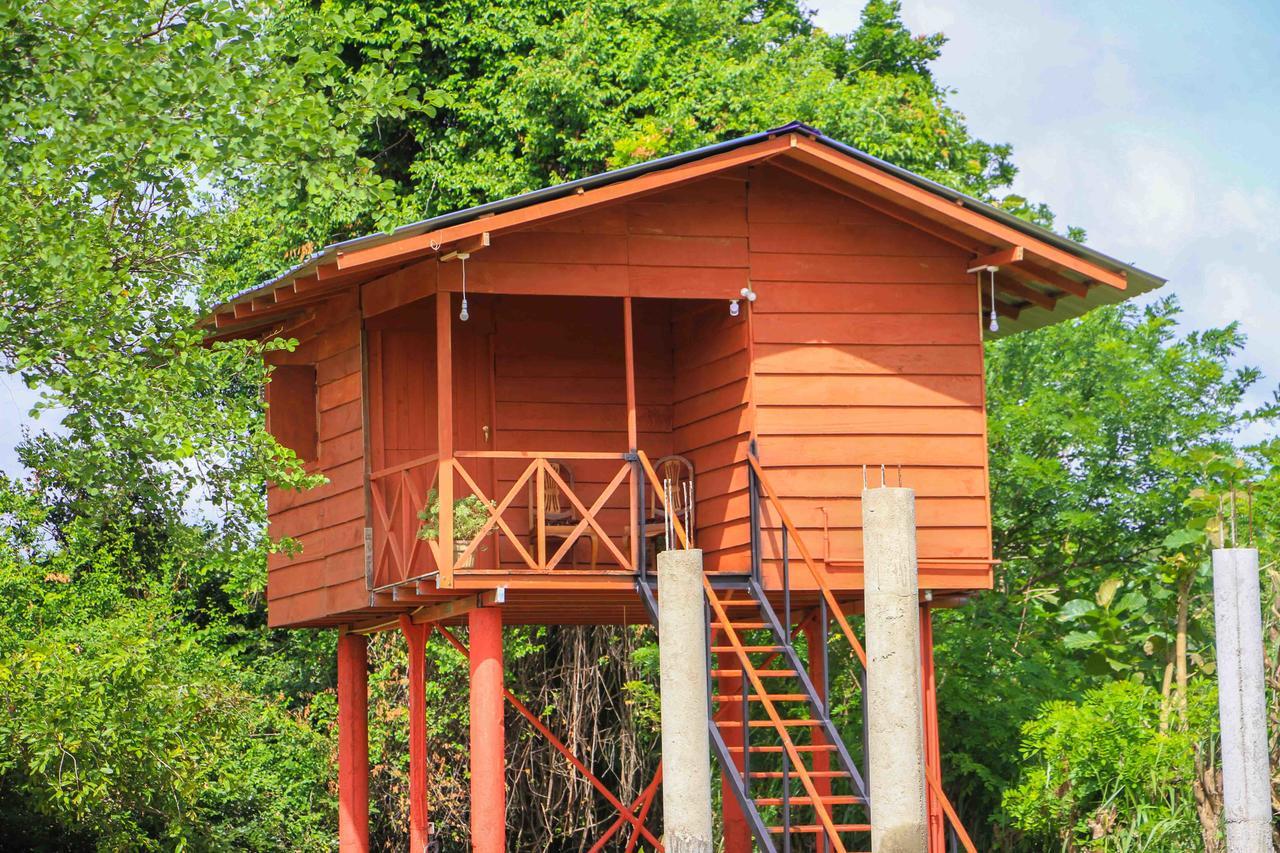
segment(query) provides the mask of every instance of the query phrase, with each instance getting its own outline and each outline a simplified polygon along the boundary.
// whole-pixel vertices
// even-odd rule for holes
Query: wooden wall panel
[[[268,614],[271,625],[314,623],[328,617],[329,588],[355,583],[364,586],[364,529],[365,525],[364,442],[361,406],[361,344],[357,301],[353,288],[315,307],[314,319],[306,319],[283,333],[298,336],[299,346],[289,357],[315,366],[318,449],[317,458],[305,466],[309,472],[324,474],[330,482],[307,492],[286,491],[273,486],[268,489],[269,532],[275,538],[290,536],[302,546],[295,555],[273,554],[268,559]]]
[[[743,465],[752,429],[749,386],[750,340],[747,311],[736,318],[730,316],[725,301],[715,301],[697,308],[680,308],[673,322],[674,368],[673,451],[690,459],[695,469],[697,545],[704,550],[705,567],[710,571],[744,571],[749,567],[750,553],[739,546],[750,539],[745,480],[734,481],[728,474]]]
[[[879,465],[886,465],[889,484],[901,483],[916,489],[921,561],[960,560],[982,567],[990,556],[989,509],[986,473],[986,437],[979,293],[967,270],[968,253],[835,193],[768,166],[752,169],[748,207],[751,278],[759,297],[753,306],[752,392],[760,455],[770,478],[814,555],[836,563],[861,564],[861,465],[869,465],[872,483],[879,483]],[[766,572],[775,571],[780,547],[778,519],[768,511],[763,516]],[[839,575],[847,583],[862,585],[860,572]],[[972,570],[955,582],[974,584]],[[736,495],[723,511],[734,512]]]

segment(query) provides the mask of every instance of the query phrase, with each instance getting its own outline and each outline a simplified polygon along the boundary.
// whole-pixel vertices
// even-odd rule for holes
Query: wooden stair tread
[[[739,651],[749,653],[755,653],[778,652],[783,651],[784,647],[777,645],[745,645],[740,647],[730,646],[712,646],[710,650],[714,653],[733,653]]]
[[[767,694],[763,697],[754,693],[747,697],[748,701],[759,702],[766,698],[773,702],[809,702],[808,694],[791,693],[789,694]],[[741,703],[743,697],[739,695],[717,694],[712,697],[712,702],[729,703]]]
[[[771,627],[769,623],[763,622],[736,622],[722,623],[718,620],[713,620],[711,626],[716,629],[722,629],[726,627],[731,627],[737,630],[759,630]]]
[[[781,725],[784,727],[812,727],[824,725],[821,720],[803,720],[783,719]],[[776,728],[775,723],[771,720],[750,720],[750,728]],[[718,727],[726,728],[739,728],[743,725],[741,720],[726,720],[717,722]]]
[[[835,770],[806,770],[807,775],[812,778],[832,779],[837,778],[849,778],[850,774],[845,770],[837,769]],[[752,779],[760,778],[781,779],[783,773],[779,770],[752,770],[751,775]],[[796,778],[797,774],[794,770],[788,774],[792,779]]]

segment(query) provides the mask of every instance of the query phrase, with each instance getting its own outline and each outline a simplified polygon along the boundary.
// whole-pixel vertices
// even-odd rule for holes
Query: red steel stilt
[[[473,853],[505,853],[505,778],[503,666],[502,649],[502,616],[499,608],[479,608],[469,612],[470,646],[471,835]]]
[[[937,710],[937,698],[933,651],[932,608],[927,602],[921,608],[921,652],[923,687],[924,730],[926,773],[941,784],[940,754],[940,737]],[[946,850],[945,821],[942,805],[931,785],[927,796],[929,853],[942,853]]]
[[[431,629],[429,625],[414,624],[407,615],[401,617],[400,624],[406,639],[408,656],[409,696],[409,803],[410,807],[409,846],[410,853],[425,853],[429,839],[428,785],[425,679],[425,649],[427,637]]]
[[[722,800],[724,853],[751,853],[754,843],[747,820],[735,796],[733,787],[727,778],[722,778]],[[722,677],[717,680],[718,693],[728,696],[741,695],[743,685],[741,676],[733,677]],[[720,710],[716,715],[718,719],[740,721],[743,716],[742,701],[720,703]],[[744,727],[727,727],[721,730],[726,744],[731,749],[742,746]],[[734,670],[740,666],[735,654],[720,652],[718,656],[718,667],[724,670]],[[740,775],[742,770],[742,753],[731,753],[736,770]]]
[[[339,749],[339,840],[341,853],[367,853],[369,849],[368,826],[368,775],[369,769],[367,719],[367,639],[363,635],[343,633],[338,639],[338,727]]]

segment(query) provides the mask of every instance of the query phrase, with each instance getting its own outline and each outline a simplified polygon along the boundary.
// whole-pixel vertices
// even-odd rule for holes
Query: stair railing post
[[[741,668],[742,701],[743,753],[743,789],[749,799],[750,797],[750,682],[747,677],[745,663]]]
[[[829,622],[825,597],[819,596],[820,648],[823,681],[821,697],[822,701],[824,718],[830,721],[830,710],[829,691],[830,687],[829,668],[829,651],[828,647],[829,635]]]
[[[783,817],[782,847],[783,853],[791,853],[791,813],[790,790],[790,758],[785,749],[782,754],[782,790],[781,794]]]
[[[647,584],[649,579],[645,500],[646,476],[638,456],[632,462],[635,473],[637,500],[637,516],[633,521],[633,526],[639,547],[637,558],[637,564],[641,582]]]
[[[792,623],[791,616],[790,576],[789,567],[789,537],[787,528],[784,524],[781,534],[784,608],[784,619],[783,626],[785,630],[784,642],[790,643]]]
[[[750,525],[751,567],[752,577],[757,583],[761,583],[761,536],[760,513],[760,485],[754,468],[748,460],[749,488],[749,511]],[[749,453],[754,457],[756,453],[756,446],[754,440],[749,444]]]

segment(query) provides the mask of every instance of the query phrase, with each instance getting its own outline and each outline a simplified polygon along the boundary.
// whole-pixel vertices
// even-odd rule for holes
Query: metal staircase
[[[707,585],[709,688],[710,701],[709,734],[724,777],[761,850],[773,853],[806,850],[840,852],[869,847],[866,783],[831,719],[826,701],[826,685],[815,685],[809,677],[807,654],[825,654],[825,643],[803,655],[754,577],[712,579]],[[653,623],[657,624],[657,599],[650,581],[638,584]]]
[[[750,497],[751,568],[747,574],[704,574],[708,661],[709,733],[726,785],[750,828],[759,849],[768,853],[803,851],[839,853],[870,849],[870,810],[866,777],[854,762],[829,713],[828,627],[833,623],[851,648],[862,695],[866,695],[866,655],[823,571],[814,560],[764,473],[752,442],[747,460]],[[779,519],[781,589],[772,603],[762,588],[761,505],[767,502]],[[792,618],[790,551],[793,543],[808,574],[818,588],[817,607],[798,621]],[[928,789],[946,815],[946,848],[977,851],[942,789],[936,768],[926,770]],[[658,626],[657,578],[651,573],[643,546],[636,559],[636,585],[654,627]],[[646,476],[639,478],[638,506],[643,506],[646,480],[662,495],[666,489],[643,452],[635,455]],[[692,548],[691,539],[678,519],[669,519],[666,540],[674,547]],[[796,646],[795,639],[809,619],[818,632],[812,648]],[[809,673],[820,672],[823,683],[814,685]],[[864,717],[861,753],[867,754]],[[639,517],[640,542],[644,542],[644,519]]]

